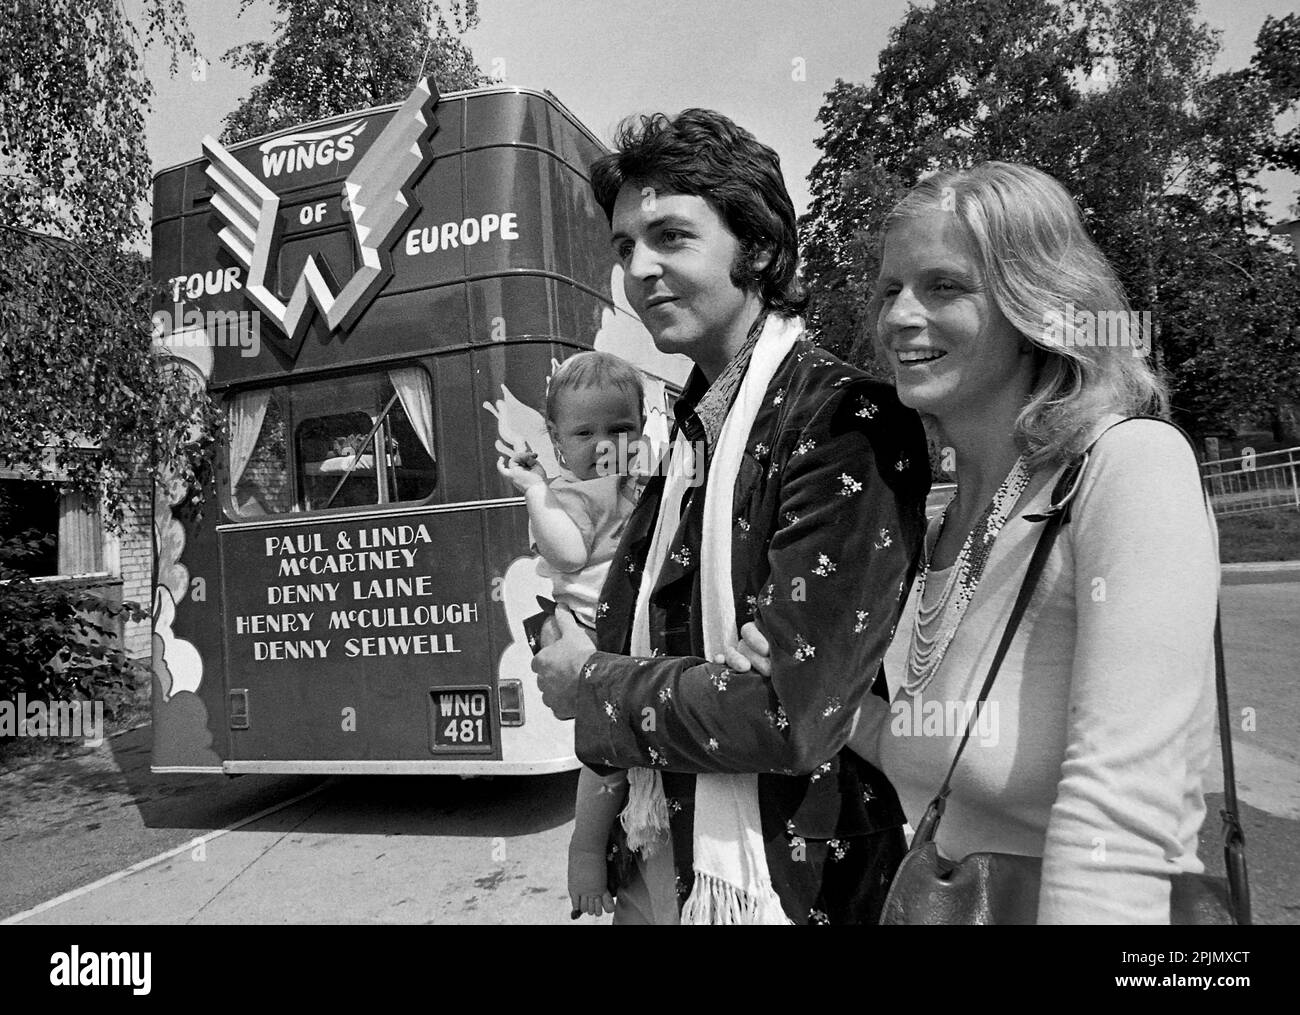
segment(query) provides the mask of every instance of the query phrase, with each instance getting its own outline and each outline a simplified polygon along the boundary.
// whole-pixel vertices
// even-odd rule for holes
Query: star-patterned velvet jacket
[[[824,888],[859,836],[901,826],[905,818],[885,777],[845,747],[854,713],[871,689],[912,579],[924,529],[924,506],[930,483],[926,442],[919,418],[885,386],[802,338],[776,372],[750,434],[735,485],[732,549],[737,627],[753,618],[772,646],[772,677],[733,671],[703,659],[699,564],[705,493],[704,483],[686,491],[678,532],[650,601],[651,658],[627,656],[641,570],[648,553],[664,484],[663,475],[652,478],[629,520],[597,606],[597,648],[580,675],[576,721],[577,755],[595,768],[659,767],[669,801],[679,897],[692,885],[691,838],[695,773],[756,773],[769,871],[789,917],[800,923],[825,919]],[[706,439],[694,406],[709,385],[697,369],[676,407],[678,425],[692,442]]]

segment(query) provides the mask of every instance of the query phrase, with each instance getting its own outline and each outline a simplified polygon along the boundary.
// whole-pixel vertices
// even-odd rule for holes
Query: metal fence
[[[1260,454],[1249,454],[1202,463],[1202,480],[1217,516],[1240,514],[1280,508],[1300,509],[1300,447]]]

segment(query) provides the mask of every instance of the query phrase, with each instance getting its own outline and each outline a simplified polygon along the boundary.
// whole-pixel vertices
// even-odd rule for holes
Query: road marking
[[[1278,757],[1240,737],[1233,737],[1233,748],[1238,794],[1239,798],[1254,807],[1276,817],[1294,820],[1300,819],[1300,765]],[[1219,750],[1216,743],[1204,788],[1206,793],[1221,793],[1223,789],[1223,776]]]
[[[1236,573],[1256,571],[1261,572],[1275,572],[1300,571],[1300,561],[1270,561],[1266,562],[1256,562],[1226,563],[1221,565],[1221,570],[1226,573]]]
[[[295,804],[318,793],[331,781],[326,779],[321,785],[225,827],[188,841],[179,846],[104,877],[92,883],[70,891],[27,910],[0,920],[0,926],[17,924],[36,915],[109,885],[164,861],[186,852]]]

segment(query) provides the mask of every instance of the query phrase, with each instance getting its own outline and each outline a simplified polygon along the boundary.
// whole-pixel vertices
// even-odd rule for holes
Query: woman
[[[1203,501],[1196,459],[1181,433],[1165,422],[1124,418],[1166,411],[1166,396],[1143,356],[1149,348],[1112,269],[1088,237],[1071,198],[1055,180],[1029,167],[993,162],[927,179],[904,198],[885,221],[877,298],[877,338],[894,371],[900,400],[928,417],[955,462],[957,494],[943,516],[932,521],[919,574],[885,662],[893,706],[875,700],[861,712],[851,745],[892,780],[914,827],[942,783],[1003,631],[1042,525],[1024,517],[1043,511],[1067,462],[1091,447],[1071,509],[958,768],[936,842],[947,858],[991,850],[1043,857],[1037,919],[1042,923],[1160,923],[1169,921],[1169,875],[1203,870],[1196,853],[1214,717],[1213,629],[1218,587],[1217,535]],[[761,668],[766,645],[751,625],[739,649]]]

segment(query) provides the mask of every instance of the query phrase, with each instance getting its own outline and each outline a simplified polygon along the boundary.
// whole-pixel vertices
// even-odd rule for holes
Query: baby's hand
[[[614,912],[614,900],[606,886],[606,864],[603,852],[580,849],[571,844],[568,859],[568,887],[571,903],[571,918],[576,919],[583,914],[597,916]]]
[[[511,481],[519,492],[523,493],[533,486],[544,484],[547,477],[545,471],[539,463],[537,454],[529,449],[514,453],[509,459],[503,457],[498,460],[497,467],[500,474]]]
[[[614,899],[607,891],[602,894],[577,894],[570,891],[571,907],[571,918],[576,919],[583,914],[598,917],[608,913],[613,913],[615,909]]]

